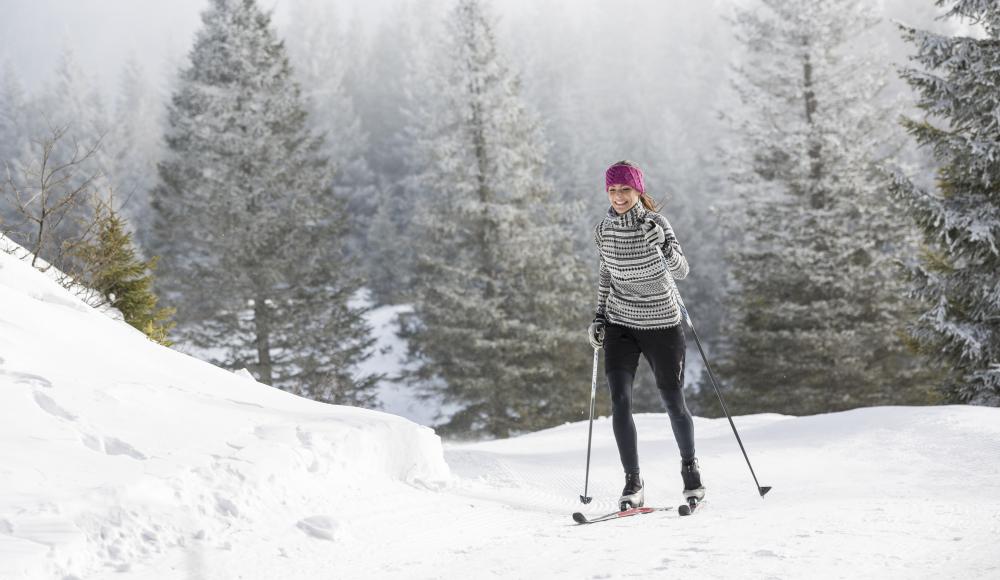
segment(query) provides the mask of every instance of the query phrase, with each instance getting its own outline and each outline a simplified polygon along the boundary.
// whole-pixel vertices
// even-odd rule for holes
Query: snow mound
[[[400,417],[362,409],[333,406],[302,399],[155,344],[133,328],[92,309],[48,277],[13,255],[0,253],[0,578],[82,578],[99,571],[123,571],[168,549],[198,543],[226,550],[234,531],[262,524],[303,531],[310,537],[335,542],[349,534],[351,519],[338,517],[351,512],[350,498],[404,488],[439,489],[452,481],[437,434]]]

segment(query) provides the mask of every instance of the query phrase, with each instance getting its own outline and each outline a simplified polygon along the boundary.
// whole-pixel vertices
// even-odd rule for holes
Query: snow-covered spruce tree
[[[421,116],[436,116],[432,107],[443,104],[433,80],[436,64],[431,58],[433,41],[443,35],[440,0],[407,0],[379,22],[361,72],[357,63],[352,68],[356,82],[349,85],[369,141],[367,156],[376,181],[378,203],[370,229],[379,234],[368,237],[366,258],[367,282],[378,302],[399,304],[410,300],[409,292],[416,263],[416,251],[412,244],[414,223],[411,209],[422,203],[426,195],[415,176],[426,169],[418,151],[420,135],[416,128],[422,125]]]
[[[54,77],[40,97],[36,99],[30,119],[34,136],[47,135],[60,128],[66,128],[66,135],[54,152],[53,160],[57,162],[71,158],[81,149],[92,149],[96,151],[86,164],[90,174],[98,175],[94,185],[100,190],[105,191],[110,187],[106,177],[107,169],[103,162],[103,151],[110,134],[110,123],[106,105],[96,79],[87,73],[78,62],[75,50],[67,43],[62,49],[56,68]]]
[[[8,171],[16,172],[15,161],[26,147],[29,141],[27,130],[27,98],[22,84],[15,68],[10,61],[4,61],[0,71],[0,184],[4,183],[7,181]],[[14,234],[15,229],[20,229],[23,220],[5,187],[0,185],[0,233]]]
[[[0,171],[4,171],[5,163],[16,157],[26,139],[26,118],[27,96],[14,65],[9,61],[4,61],[0,71]]]
[[[17,116],[20,129],[20,141],[6,144],[13,157],[7,160],[9,174],[4,171],[2,178],[10,177],[4,218],[13,218],[14,240],[24,247],[37,249],[39,257],[66,271],[74,269],[63,261],[71,256],[68,247],[79,242],[94,219],[87,197],[90,191],[106,191],[108,187],[101,159],[101,147],[108,129],[103,101],[93,81],[81,69],[70,46],[66,45],[62,50],[53,79],[37,97],[23,100],[24,108]],[[21,203],[11,202],[14,189],[22,192]],[[20,221],[9,213],[12,206],[15,212],[28,219]]]
[[[410,174],[405,159],[409,142],[408,128],[409,122],[408,111],[414,109],[414,102],[435,98],[429,94],[427,62],[434,40],[442,35],[442,16],[446,11],[441,0],[402,0],[378,22],[364,59],[349,69],[358,82],[348,85],[369,140],[367,158],[378,179],[380,190],[390,189]],[[396,198],[390,193],[390,199]]]
[[[444,107],[425,117],[420,142],[426,169],[419,177],[426,191],[418,214],[419,226],[416,240],[420,262],[414,290],[414,312],[402,325],[417,364],[413,380],[458,409],[440,428],[449,433],[506,436],[581,418],[587,406],[585,393],[592,351],[581,334],[588,320],[593,296],[580,261],[571,253],[563,204],[553,202],[553,193],[543,180],[543,142],[537,123],[520,99],[518,81],[500,53],[494,36],[495,20],[480,0],[460,0],[448,16],[446,42],[440,49],[439,88]]]
[[[361,310],[347,304],[360,285],[349,271],[340,246],[347,224],[342,201],[331,192],[327,160],[320,153],[322,142],[306,129],[307,116],[282,43],[273,32],[269,15],[261,11],[254,0],[214,0],[202,16],[203,21],[169,109],[168,156],[160,166],[160,183],[153,192],[155,249],[161,257],[160,276],[177,311],[183,341],[206,350],[216,363],[228,368],[249,368],[261,381],[320,401],[375,406],[375,376],[352,376],[352,367],[369,356],[372,340]]]
[[[50,127],[68,127],[69,141],[65,147],[70,150],[73,141],[84,147],[93,147],[104,141],[110,129],[110,125],[104,100],[96,80],[86,72],[77,60],[76,53],[72,46],[68,44],[63,46],[55,72],[55,76],[39,100],[35,132],[41,132]],[[101,160],[94,158],[95,163]]]
[[[286,36],[289,56],[304,95],[311,126],[324,137],[323,153],[332,163],[334,193],[344,200],[346,206],[344,210],[355,215],[372,215],[376,208],[377,198],[373,175],[365,157],[368,143],[352,98],[345,83],[350,64],[362,56],[355,52],[358,48],[348,44],[345,35],[341,33],[340,17],[335,4],[328,2],[294,3]],[[348,231],[345,240],[347,253],[358,258],[358,266],[364,269],[369,261],[367,235],[372,232],[377,238],[382,232],[375,232],[370,228],[355,228]]]
[[[909,267],[912,294],[926,306],[910,330],[922,348],[951,371],[943,390],[952,401],[1000,406],[1000,214],[1000,128],[997,117],[1000,106],[1000,4],[992,0],[938,0],[938,6],[950,6],[948,16],[965,18],[984,26],[986,37],[946,36],[904,27],[904,37],[918,47],[914,60],[923,67],[905,69],[902,75],[920,95],[918,105],[928,116],[923,119],[904,119],[904,124],[920,145],[930,148],[939,164],[937,191],[927,191],[900,174],[894,186],[894,195],[907,204],[908,212],[924,233],[924,245],[920,260]]]
[[[157,182],[157,164],[163,155],[163,104],[147,81],[141,67],[135,59],[128,59],[121,72],[118,93],[110,130],[102,146],[102,163],[116,198],[122,202],[123,213],[141,245],[146,248],[149,244],[152,228],[152,212],[150,204],[150,195]]]
[[[902,336],[906,307],[894,257],[910,243],[904,221],[890,208],[886,181],[875,168],[893,137],[884,128],[888,111],[879,104],[879,92],[888,77],[875,46],[859,57],[846,50],[877,22],[866,2],[859,0],[762,0],[756,8],[738,9],[733,23],[741,48],[733,84],[742,107],[732,113],[741,142],[731,158],[732,179],[738,189],[743,232],[731,254],[735,282],[727,356],[719,368],[741,412],[772,411],[799,414],[831,411],[867,405],[925,401],[920,367],[906,349]]]

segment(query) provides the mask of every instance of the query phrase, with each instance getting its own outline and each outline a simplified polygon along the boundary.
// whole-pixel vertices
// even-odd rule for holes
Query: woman
[[[681,457],[681,471],[685,497],[700,500],[704,497],[694,446],[693,423],[682,393],[686,344],[683,332],[680,296],[674,280],[686,278],[688,265],[672,229],[646,192],[641,169],[628,161],[621,161],[607,169],[605,177],[607,193],[611,204],[606,216],[595,228],[595,240],[600,253],[600,274],[596,315],[589,329],[590,342],[595,349],[604,347],[605,370],[612,400],[613,428],[626,478],[619,509],[642,506],[644,502],[643,483],[639,469],[636,431],[631,411],[632,387],[640,353],[644,355],[653,372],[660,395],[665,404]]]

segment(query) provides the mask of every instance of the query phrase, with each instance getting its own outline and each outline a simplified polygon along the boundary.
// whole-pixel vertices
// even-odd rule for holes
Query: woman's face
[[[613,184],[607,189],[609,200],[617,214],[622,214],[628,211],[638,202],[640,195],[639,191],[627,185],[617,184]]]

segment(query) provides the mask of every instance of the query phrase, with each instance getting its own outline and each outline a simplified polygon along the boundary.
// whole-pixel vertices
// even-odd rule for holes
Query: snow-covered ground
[[[696,419],[697,443],[710,502],[704,512],[683,520],[670,511],[588,526],[574,525],[570,513],[610,511],[623,483],[608,419],[596,421],[589,506],[581,506],[587,423],[571,424],[513,439],[471,444],[443,444],[431,430],[392,414],[324,405],[295,397],[154,344],[129,327],[91,309],[21,261],[0,252],[0,579],[83,580],[397,578],[1000,578],[1000,409],[967,407],[877,408],[800,418],[764,414],[735,418],[762,484],[775,487],[765,499],[759,498],[726,420]],[[678,455],[664,415],[637,416],[648,504],[673,505],[681,499]]]

